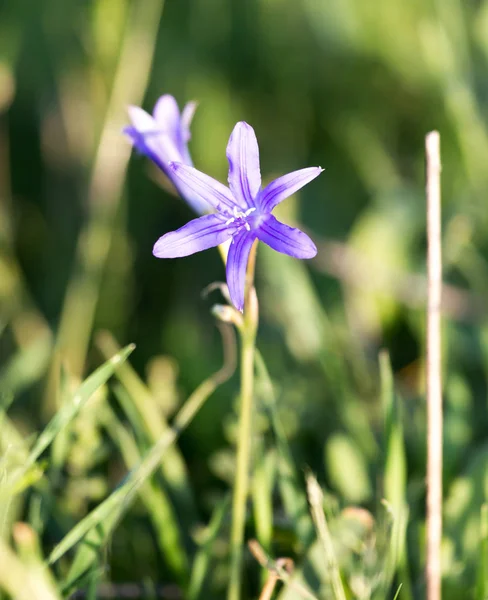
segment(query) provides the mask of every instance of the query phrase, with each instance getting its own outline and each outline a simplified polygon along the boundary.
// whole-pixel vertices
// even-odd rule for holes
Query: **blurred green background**
[[[198,100],[190,147],[197,168],[225,182],[225,146],[236,120],[249,121],[258,136],[264,181],[305,166],[322,165],[326,172],[279,208],[280,217],[307,230],[320,248],[316,260],[298,262],[259,246],[257,286],[262,311],[258,343],[273,382],[282,438],[259,397],[255,423],[256,504],[265,512],[249,513],[247,538],[258,536],[273,556],[292,556],[301,572],[313,545],[283,493],[281,461],[288,451],[295,475],[292,492],[305,503],[304,469],[310,469],[322,484],[348,598],[392,598],[401,582],[400,599],[423,598],[425,435],[424,361],[425,262],[424,137],[429,130],[440,130],[442,150],[444,289],[445,494],[444,598],[485,598],[488,566],[486,519],[479,526],[488,483],[487,406],[488,342],[486,295],[488,288],[488,2],[484,0],[301,0],[41,0],[3,0],[0,6],[0,397],[3,422],[0,465],[8,477],[13,430],[18,444],[28,444],[62,405],[67,393],[122,345],[135,342],[129,383],[121,377],[89,402],[38,466],[45,473],[24,484],[6,521],[27,520],[39,536],[45,554],[115,487],[193,390],[222,364],[222,344],[210,308],[222,299],[217,291],[202,299],[204,287],[225,277],[217,250],[179,260],[157,261],[150,252],[156,239],[194,216],[184,202],[167,192],[159,172],[144,158],[134,154],[122,132],[129,103],[150,110],[163,92],[173,94],[180,104]],[[214,392],[181,438],[166,470],[152,479],[153,505],[138,501],[103,544],[89,582],[136,582],[149,599],[159,584],[168,597],[222,597],[227,570],[228,513],[222,500],[233,481],[238,374]],[[246,598],[258,597],[260,572],[249,554]],[[304,576],[318,597],[329,598],[320,567]],[[195,557],[205,557],[202,581],[187,591],[188,580],[195,581]],[[387,354],[383,354],[381,378],[378,355],[382,348],[391,356],[396,393],[390,389]],[[385,523],[390,506],[399,507],[392,531]],[[59,581],[67,575],[69,558],[53,569]],[[393,536],[399,540],[390,566],[387,547]],[[140,422],[141,403],[150,408],[145,427]],[[69,589],[86,589],[86,578]],[[205,529],[213,514],[214,531]]]

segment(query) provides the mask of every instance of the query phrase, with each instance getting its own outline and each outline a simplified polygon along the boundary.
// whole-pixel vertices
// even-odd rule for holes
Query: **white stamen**
[[[237,209],[239,208],[235,206],[233,208],[233,214],[235,219],[241,218],[243,219],[250,215],[250,214],[256,210],[256,208],[250,208],[244,212]]]
[[[225,227],[233,223],[237,220],[244,220],[243,226],[240,226],[236,233],[244,227],[247,231],[251,230],[250,224],[245,220],[250,214],[256,210],[256,208],[250,208],[243,212],[237,209],[239,208],[235,206],[233,208],[233,213],[234,217],[229,218],[225,223]],[[234,242],[234,238],[232,238],[232,243]]]

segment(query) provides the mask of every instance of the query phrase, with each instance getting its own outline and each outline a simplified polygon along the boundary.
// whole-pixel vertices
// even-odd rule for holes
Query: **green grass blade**
[[[8,392],[16,394],[22,391],[41,378],[49,364],[53,344],[51,334],[43,332],[34,341],[24,348],[20,348],[18,351],[0,371],[0,388],[3,393]]]
[[[406,493],[406,461],[403,438],[403,429],[399,412],[394,388],[393,377],[389,357],[386,352],[382,352],[379,357],[380,365],[381,395],[384,420],[385,447],[384,454],[384,491],[385,499],[396,509],[404,505]]]
[[[49,574],[43,565],[39,563],[32,564],[31,561],[23,561],[5,542],[0,539],[0,588],[9,593],[11,597],[17,600],[61,600]]]
[[[141,486],[140,497],[147,510],[155,529],[160,548],[169,566],[182,584],[188,577],[188,560],[183,541],[183,533],[180,528],[174,509],[165,490],[155,484],[149,477]],[[106,414],[105,425],[109,434],[117,445],[123,457],[126,466],[130,469],[134,468],[141,460],[140,453],[133,435],[124,427],[111,409],[107,405],[105,409]]]
[[[235,369],[235,335],[230,327],[221,328],[224,345],[224,365],[220,370],[201,384],[188,399],[176,416],[172,429],[164,433],[158,441],[149,451],[138,466],[129,473],[114,492],[75,526],[52,551],[48,560],[49,565],[56,562],[82,539],[86,538],[84,544],[79,548],[65,586],[76,580],[89,569],[118,522],[146,481],[158,467],[167,450],[178,438],[181,433],[189,424],[208,398],[216,388],[231,377]]]
[[[63,468],[71,446],[72,433],[71,426],[66,426],[58,433],[53,441],[50,453],[50,467],[55,475],[59,477]],[[70,404],[72,400],[70,389],[70,378],[62,363],[59,366],[59,380],[54,383],[50,386],[50,391],[56,389],[57,405],[57,411],[66,404]]]
[[[252,494],[255,525],[257,538],[260,544],[267,553],[271,550],[271,546],[273,530],[273,491],[275,480],[276,462],[276,455],[271,449],[265,452],[262,444],[260,444],[260,454],[255,466],[254,471],[251,494]]]
[[[400,592],[402,588],[402,585],[404,584],[400,584],[397,590],[393,599],[394,600],[398,600]]]
[[[488,504],[483,504],[481,508],[481,525],[480,546],[478,567],[476,595],[476,600],[485,600],[488,596]]]
[[[123,409],[138,434],[149,440],[151,444],[155,443],[170,427],[151,392],[130,364],[126,363],[117,371],[116,376],[127,393],[118,398]],[[181,519],[190,526],[197,521],[195,503],[184,459],[180,451],[175,445],[168,449],[164,460],[161,465],[161,471],[180,514]],[[120,349],[111,335],[106,332],[97,337],[98,346],[106,358]]]
[[[279,456],[278,463],[279,476],[278,481],[280,492],[285,510],[291,521],[303,551],[311,544],[314,538],[314,532],[313,523],[309,513],[307,499],[300,478],[296,469],[291,451],[282,426],[276,406],[276,401],[272,383],[265,363],[260,353],[256,350],[257,387],[268,411],[276,441]]]
[[[325,441],[324,454],[327,475],[331,486],[347,504],[362,504],[372,499],[373,492],[368,471],[368,465],[365,457],[352,436],[345,433],[335,433],[328,436]],[[346,463],[348,468],[344,469]]]
[[[393,374],[388,353],[384,351],[379,356],[381,391],[381,397],[384,421],[384,494],[385,504],[392,520],[385,566],[382,571],[382,587],[385,594],[391,585],[397,570],[403,585],[401,594],[402,600],[413,599],[413,593],[411,589],[407,561],[406,532],[408,516],[408,507],[406,495],[407,468],[402,420],[395,391]]]
[[[116,217],[122,198],[125,178],[131,152],[130,145],[118,146],[118,153],[113,153],[113,132],[122,130],[127,121],[126,108],[128,104],[140,105],[145,94],[151,71],[160,23],[164,8],[165,0],[147,0],[143,2],[129,3],[130,10],[121,33],[120,48],[117,61],[110,80],[112,84],[101,112],[95,119],[102,118],[87,195],[87,218],[78,240],[77,249],[77,264],[68,283],[58,329],[58,343],[64,350],[64,354],[75,376],[80,374],[84,366],[95,318],[104,273],[117,226]]]
[[[42,453],[51,443],[59,432],[75,418],[89,399],[113,374],[121,363],[122,364],[136,347],[132,344],[126,347],[107,361],[85,380],[74,395],[71,402],[67,403],[57,412],[37,439],[27,459],[25,467],[26,469],[33,465]]]
[[[317,481],[313,475],[309,474],[307,477],[307,490],[313,518],[319,539],[322,545],[327,567],[327,579],[330,583],[335,600],[347,600],[337,559],[329,529],[326,519],[323,504],[323,493]]]
[[[38,480],[42,475],[42,469],[36,465],[25,471],[24,466],[29,450],[26,441],[4,410],[0,409],[0,538],[7,539],[10,534],[10,526],[16,512],[16,507],[20,500],[20,493],[33,482],[34,478]]]
[[[78,579],[69,583],[69,585],[64,582],[64,584],[60,586],[63,597],[70,597],[71,590],[76,589],[85,589],[89,586],[91,581],[95,578],[101,580],[106,573],[106,568],[103,566],[99,566],[89,569],[81,574]]]
[[[130,489],[130,478],[127,478],[108,498],[94,509],[83,519],[69,531],[59,544],[56,545],[49,556],[48,563],[51,564],[55,562],[59,559],[82,539],[91,531],[99,531],[103,532],[104,525],[107,525],[116,510],[123,502]]]
[[[205,534],[205,538],[201,547],[197,553],[193,562],[188,590],[188,600],[197,600],[201,598],[206,577],[208,576],[213,546],[219,534],[230,509],[230,495],[226,495],[216,506]]]

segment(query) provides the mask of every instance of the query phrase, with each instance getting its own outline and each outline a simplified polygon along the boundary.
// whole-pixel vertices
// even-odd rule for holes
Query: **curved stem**
[[[233,496],[231,542],[231,566],[228,590],[228,600],[239,600],[241,591],[243,546],[246,515],[246,506],[249,488],[249,480],[254,383],[254,365],[255,343],[258,324],[258,303],[256,293],[253,285],[255,266],[257,241],[251,249],[246,276],[246,292],[244,314],[244,322],[241,332],[241,386],[236,475]]]

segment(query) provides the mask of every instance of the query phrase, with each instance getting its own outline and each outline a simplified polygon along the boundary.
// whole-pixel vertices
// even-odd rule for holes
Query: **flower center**
[[[233,208],[233,216],[225,222],[225,225],[229,225],[233,223],[244,226],[247,231],[251,230],[249,223],[247,222],[247,218],[250,214],[256,210],[256,208],[250,208],[244,212],[239,210],[235,205]]]

